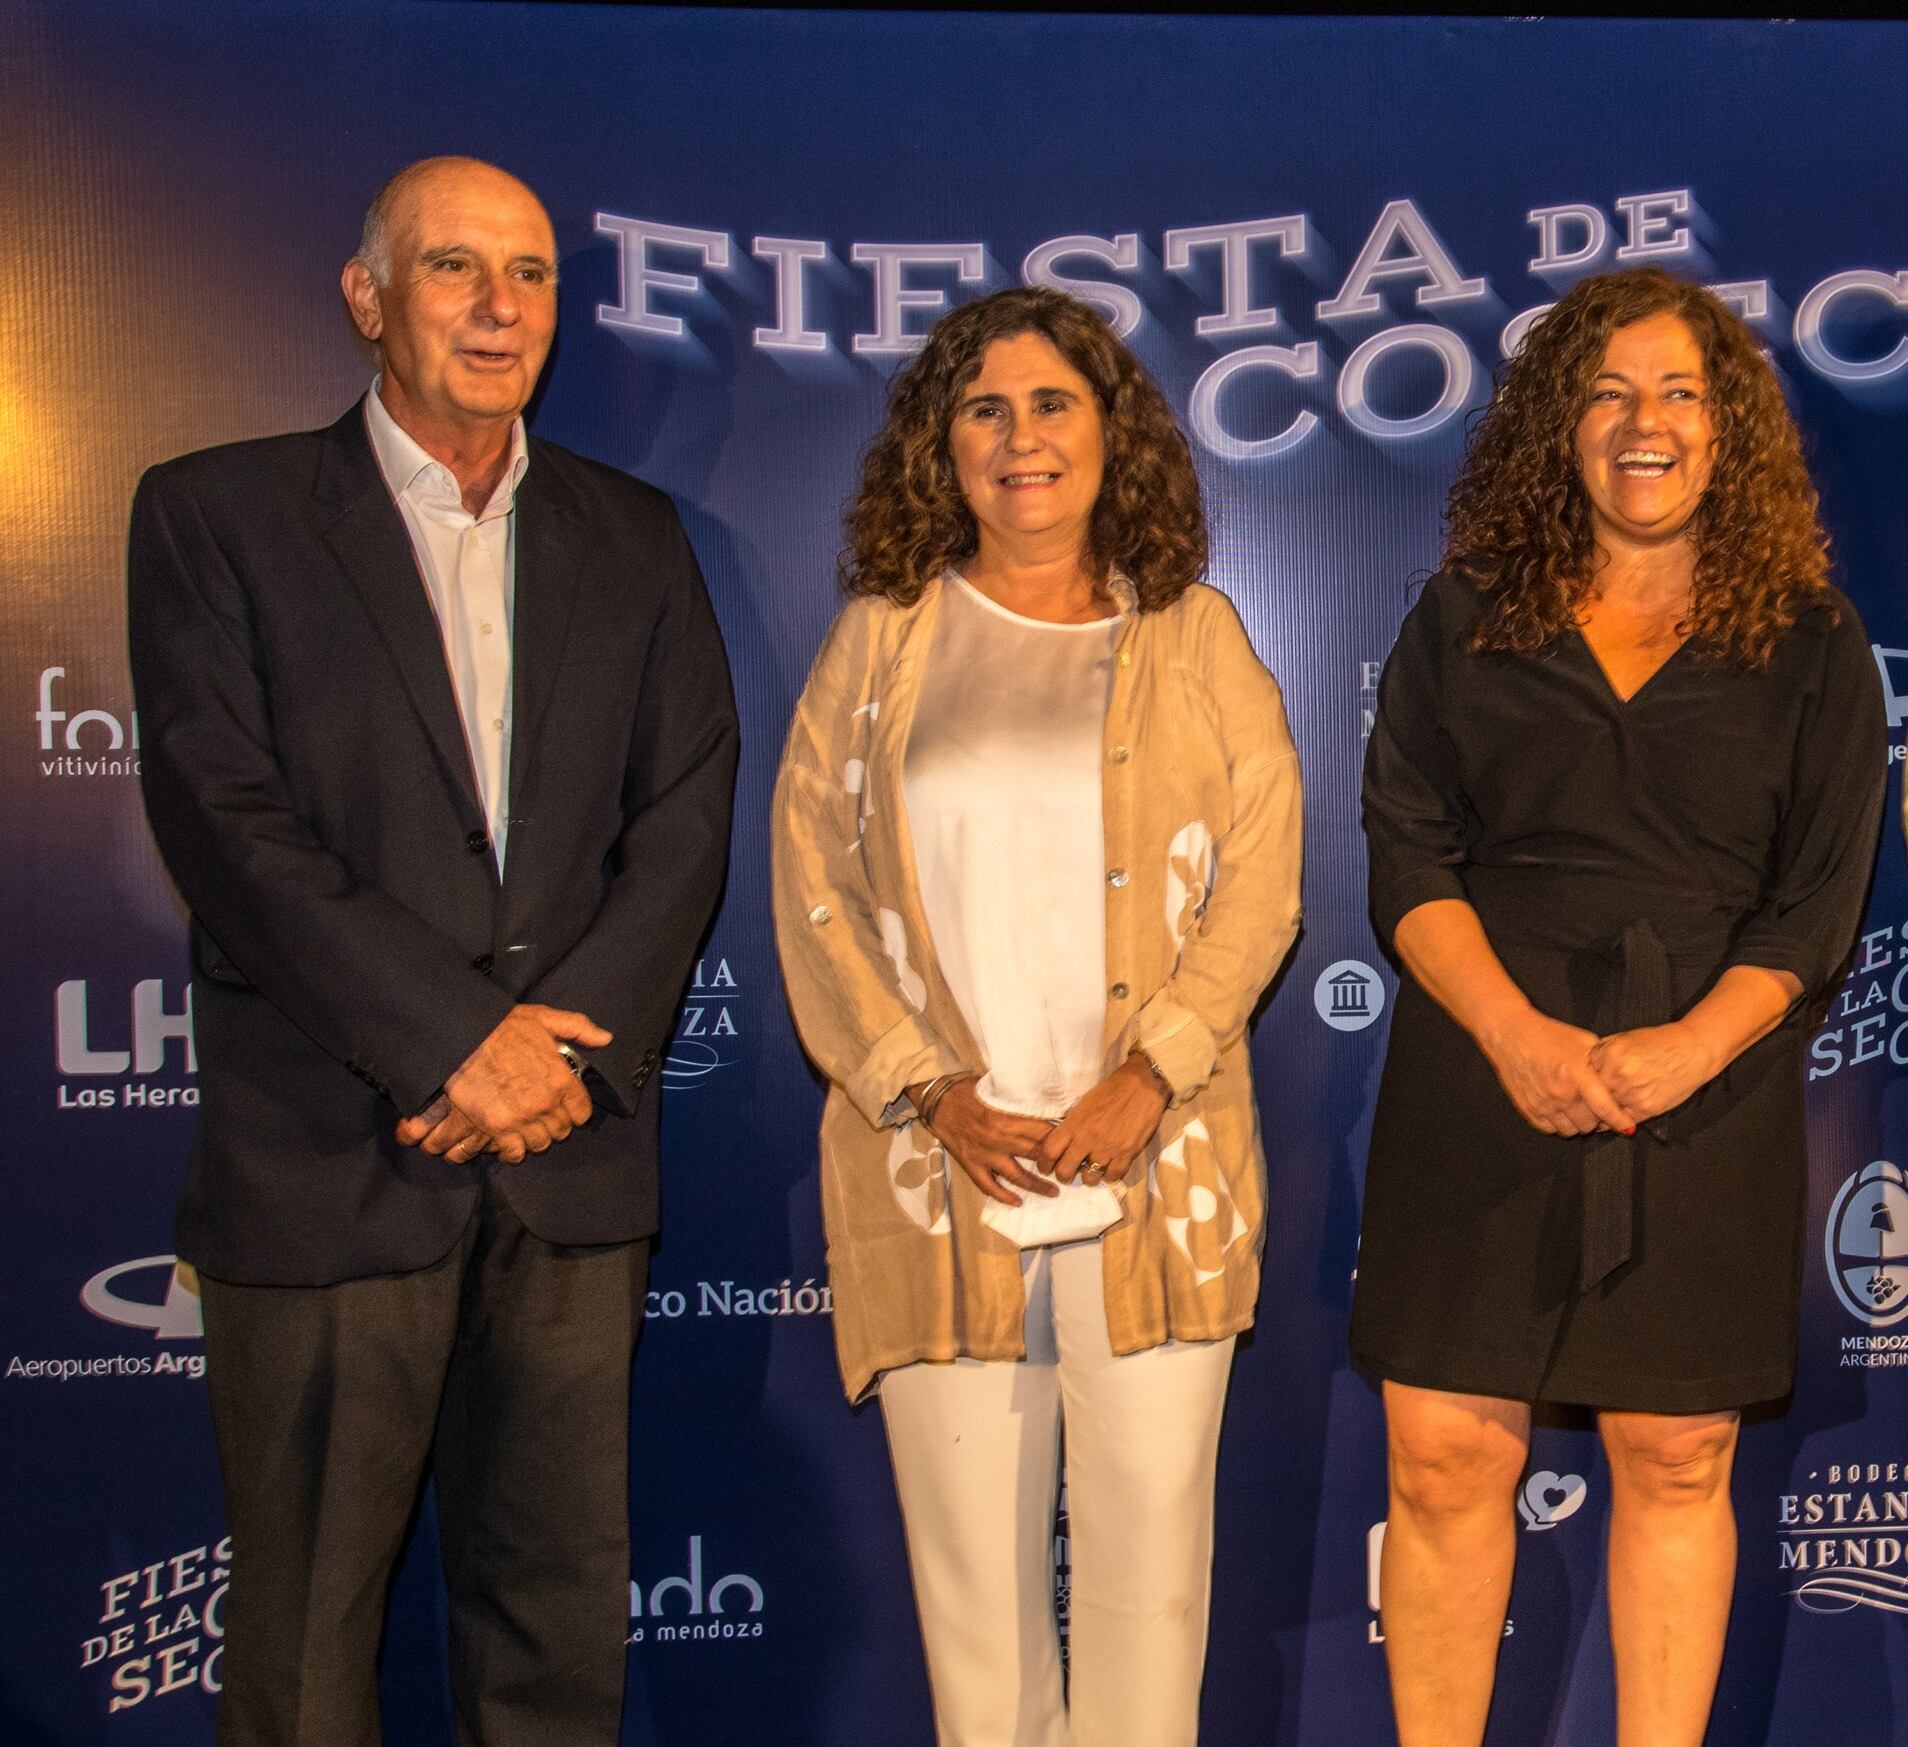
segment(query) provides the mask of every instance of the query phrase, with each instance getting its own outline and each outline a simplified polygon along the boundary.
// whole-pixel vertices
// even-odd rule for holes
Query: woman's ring
[[[1081,1174],[1084,1180],[1093,1184],[1103,1181],[1107,1173],[1107,1166],[1093,1161],[1087,1161],[1084,1165]]]

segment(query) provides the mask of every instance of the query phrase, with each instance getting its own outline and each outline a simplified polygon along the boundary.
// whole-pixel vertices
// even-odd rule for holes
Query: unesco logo
[[[1371,966],[1356,960],[1341,960],[1328,965],[1315,982],[1313,996],[1316,1012],[1327,1025],[1338,1031],[1360,1031],[1372,1025],[1383,1013],[1386,997],[1383,981]]]
[[[1830,1281],[1839,1300],[1852,1316],[1872,1327],[1887,1327],[1908,1318],[1908,1177],[1892,1162],[1878,1159],[1844,1181],[1831,1206],[1825,1230],[1825,1253]]]

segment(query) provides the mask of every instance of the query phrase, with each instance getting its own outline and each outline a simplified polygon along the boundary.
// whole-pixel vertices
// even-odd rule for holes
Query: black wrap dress
[[[1603,1034],[1680,1017],[1734,964],[1793,972],[1807,993],[1789,1017],[1680,1108],[1626,1136],[1545,1136],[1520,1117],[1476,1043],[1406,975],[1393,1018],[1370,1149],[1352,1330],[1355,1357],[1379,1377],[1441,1390],[1664,1413],[1716,1411],[1786,1394],[1792,1380],[1805,1222],[1804,1037],[1842,969],[1861,915],[1880,823],[1888,745],[1879,679],[1859,617],[1844,596],[1804,616],[1762,671],[1708,659],[1686,644],[1625,703],[1575,632],[1541,656],[1469,651],[1483,597],[1466,577],[1439,574],[1408,613],[1384,671],[1363,780],[1373,917],[1387,944],[1403,915],[1430,899],[1468,899],[1506,969],[1541,1012]]]

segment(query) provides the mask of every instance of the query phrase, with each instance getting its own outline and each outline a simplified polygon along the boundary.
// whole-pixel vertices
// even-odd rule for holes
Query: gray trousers
[[[388,1589],[426,1473],[434,1474],[449,1611],[450,1677],[461,1747],[613,1747],[619,1735],[628,1630],[628,1374],[647,1281],[648,1243],[554,1247],[526,1231],[487,1175],[481,1206],[450,1255],[426,1270],[314,1288],[236,1285],[202,1278],[208,1383],[233,1545],[218,1747],[380,1747],[377,1663]]]

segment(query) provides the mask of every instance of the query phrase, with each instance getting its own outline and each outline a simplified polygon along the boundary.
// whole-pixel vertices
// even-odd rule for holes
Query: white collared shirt
[[[404,518],[420,574],[435,614],[499,873],[503,870],[507,840],[512,706],[512,619],[514,604],[514,498],[529,461],[523,420],[513,423],[508,464],[488,503],[474,518],[464,507],[456,476],[399,426],[381,401],[376,380],[365,402],[367,431],[382,474]]]

